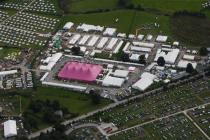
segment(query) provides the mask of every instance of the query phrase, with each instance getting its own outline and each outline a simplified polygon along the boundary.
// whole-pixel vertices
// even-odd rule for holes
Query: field
[[[157,10],[165,13],[172,12],[180,10],[199,11],[200,11],[202,2],[205,2],[205,0],[170,0],[172,1],[166,0],[158,0],[160,1],[154,0],[131,0],[131,4],[132,2],[135,6],[140,5],[147,10],[153,10],[157,11]],[[70,6],[69,7],[71,12],[75,12],[80,13],[78,12],[96,11],[102,9],[115,9],[119,8],[118,4],[118,0],[75,0],[77,1],[72,1]]]
[[[197,80],[197,81],[193,83],[189,83],[163,92],[158,94],[154,94],[153,96],[146,97],[138,100],[132,101],[124,105],[120,105],[120,106],[95,115],[95,116],[88,118],[88,120],[92,120],[99,121],[99,117],[102,121],[107,122],[112,122],[118,126],[120,128],[125,128],[129,127],[157,118],[183,110],[202,104],[206,102],[204,99],[210,96],[210,94],[206,94],[207,92],[209,93],[209,89],[208,82],[206,81]]]
[[[171,18],[172,31],[174,36],[174,37],[183,42],[186,44],[188,44],[196,46],[208,46],[210,43],[210,19],[196,17],[186,16],[178,16]]]
[[[165,13],[178,11],[181,10],[196,11],[200,11],[202,2],[204,2],[207,0],[158,0],[160,1],[154,0],[132,0],[133,3],[137,5],[138,4],[139,4],[143,7],[147,9],[152,9],[161,11]]]
[[[35,91],[29,90],[23,91],[19,91],[19,89],[16,93],[17,95],[19,94],[23,96],[21,96],[23,107],[22,111],[26,110],[27,109],[28,101],[33,100],[39,99],[44,101],[48,99],[49,100],[53,101],[54,100],[58,100],[62,106],[66,107],[68,108],[70,112],[77,113],[81,115],[94,110],[102,107],[112,102],[109,101],[104,99],[103,99],[100,104],[96,106],[97,105],[92,104],[91,99],[92,98],[88,95],[83,94],[85,93],[80,93],[74,92],[67,90],[58,88],[48,87],[40,87]],[[18,103],[19,106],[19,95],[18,98],[14,98],[14,101],[12,101]],[[6,96],[1,95],[1,99],[2,98]],[[17,109],[19,112],[19,107],[17,105],[18,109]],[[8,96],[8,100],[9,98],[11,96]],[[28,94],[31,93],[32,93],[32,95]]]
[[[117,7],[117,4],[118,0],[80,0],[76,1],[73,1],[69,7],[71,12],[81,13],[82,12],[93,11],[105,9],[113,9]]]
[[[114,11],[102,13],[82,14],[70,14],[64,18],[63,22],[63,26],[66,22],[71,21],[77,23],[77,24],[82,23],[87,23],[91,24],[100,25],[117,28],[119,32],[131,33],[135,34],[136,29],[140,28],[144,25],[158,23],[160,24],[160,28],[158,28],[152,27],[151,30],[143,30],[142,33],[146,33],[159,34],[159,33],[166,34],[171,34],[171,32],[168,24],[169,22],[169,18],[170,17],[161,15],[159,16],[155,15],[151,13],[143,12],[139,11],[137,12],[133,10],[117,10],[119,11]],[[116,19],[120,20],[116,23],[115,21]]]
[[[155,140],[164,139],[195,139],[204,140],[206,139],[200,131],[199,133],[199,130],[182,114],[180,114],[178,115],[157,121],[154,122],[138,128],[132,129],[128,131],[125,133],[121,133],[115,136],[110,137],[111,140],[125,140],[129,139],[136,140],[142,139],[147,140],[151,139]]]
[[[78,93],[67,90],[56,88],[47,87],[38,88],[38,89],[36,93],[35,99],[46,100],[46,99],[53,100],[58,100],[61,104],[62,105],[68,108],[70,112],[82,114],[84,114],[86,113],[102,107],[110,103],[109,101],[104,99],[104,100],[101,101],[101,104],[97,105],[98,106],[92,104],[90,96],[86,95],[83,93]]]

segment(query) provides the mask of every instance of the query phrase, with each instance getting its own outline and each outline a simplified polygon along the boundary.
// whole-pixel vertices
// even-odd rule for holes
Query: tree
[[[186,68],[186,72],[192,74],[194,71],[194,69],[191,63],[188,63]]]
[[[165,65],[165,61],[164,57],[159,57],[157,61],[157,64],[160,66],[164,66]]]
[[[93,90],[90,90],[89,93],[91,95],[92,103],[95,104],[99,104],[101,100],[101,99],[100,95]]]
[[[122,61],[126,62],[130,61],[129,56],[129,54],[124,52],[123,52],[121,57]]]
[[[201,47],[199,51],[200,55],[202,56],[206,56],[208,53],[208,51],[206,47]]]
[[[37,113],[41,111],[43,106],[43,102],[41,100],[37,100],[35,101],[31,101],[30,106],[29,104],[29,109],[30,109],[35,113]]]
[[[127,8],[131,6],[132,4],[130,0],[118,0],[118,6],[123,8]]]
[[[60,105],[59,101],[55,100],[52,102],[52,107],[54,110],[55,111],[60,109]]]
[[[54,127],[56,130],[57,131],[61,132],[61,133],[65,132],[66,128],[65,126],[59,123],[56,123]]]
[[[141,55],[140,57],[139,55],[139,63],[142,64],[146,64],[146,59],[145,55]]]
[[[71,50],[74,55],[79,55],[80,53],[80,47],[73,47]]]

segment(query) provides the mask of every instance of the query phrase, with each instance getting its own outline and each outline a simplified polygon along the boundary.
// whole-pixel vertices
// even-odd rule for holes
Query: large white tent
[[[162,43],[167,41],[168,37],[167,36],[159,35],[158,35],[156,39],[157,42],[162,42]]]
[[[155,61],[157,61],[159,57],[163,57],[165,59],[166,63],[170,64],[174,64],[179,54],[180,50],[179,49],[161,48],[163,49],[158,49],[155,57]]]
[[[4,137],[7,138],[14,136],[18,135],[17,134],[17,130],[16,121],[14,120],[9,120],[5,122],[4,123]]]
[[[154,79],[157,78],[156,76],[150,73],[146,72],[145,72],[141,75],[141,79],[136,82],[136,83],[132,85],[132,88],[142,91],[145,91],[149,86],[153,84]]]
[[[0,76],[11,75],[11,74],[15,74],[19,71],[15,70],[12,70],[8,71],[0,71]]]
[[[121,87],[123,84],[125,80],[124,78],[119,78],[110,76],[106,76],[102,82],[103,87],[104,86],[108,86]]]
[[[182,60],[180,60],[177,66],[180,68],[186,68],[189,63],[191,63],[194,69],[197,67],[197,63],[192,61]]]
[[[67,22],[64,26],[63,29],[67,30],[71,29],[74,25],[75,24],[71,22]]]
[[[104,32],[103,31],[103,35],[112,36],[114,36],[116,33],[117,29],[115,28],[106,28]]]
[[[124,70],[114,70],[116,71],[112,74],[116,77],[126,78],[128,76],[129,72],[130,71]]]
[[[50,56],[50,60],[49,58],[45,58],[48,59],[48,64],[46,65],[41,65],[40,68],[42,70],[46,70],[50,71],[61,57],[62,57],[63,54],[61,53],[55,53],[57,54],[53,54],[51,58]],[[43,62],[46,62],[44,59]]]

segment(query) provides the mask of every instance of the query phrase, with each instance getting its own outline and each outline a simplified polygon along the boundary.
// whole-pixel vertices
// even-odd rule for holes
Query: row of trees
[[[118,6],[121,8],[130,9],[134,9],[142,11],[144,11],[144,9],[139,3],[138,5],[134,4],[131,0],[118,0]]]
[[[180,16],[192,16],[202,18],[206,18],[206,15],[204,13],[198,12],[190,12],[186,10],[182,11],[178,11],[173,14],[173,17]]]

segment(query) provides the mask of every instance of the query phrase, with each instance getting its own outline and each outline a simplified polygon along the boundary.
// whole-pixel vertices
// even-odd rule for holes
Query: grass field
[[[93,11],[101,9],[101,10],[106,9],[113,9],[117,7],[117,4],[118,0],[80,0],[78,1],[73,1],[69,7],[71,12],[80,12]]]
[[[102,107],[110,103],[111,103],[111,101],[103,99],[102,99],[100,104],[96,106],[97,105],[92,104],[91,98],[90,96],[83,93],[79,93],[68,90],[63,89],[59,88],[47,87],[39,87],[38,86],[37,91],[29,90],[22,91],[22,90],[16,92],[21,95],[27,95],[28,93],[28,96],[21,96],[23,106],[22,111],[26,110],[29,102],[33,99],[34,100],[38,99],[43,101],[48,99],[49,101],[57,100],[59,101],[61,105],[68,108],[70,112],[74,113],[78,113],[79,115],[84,114],[86,113]],[[19,113],[20,108],[19,107],[19,95],[18,98],[14,98],[14,100],[10,100],[16,104],[18,104],[16,113]],[[1,98],[6,97],[9,99],[10,96],[1,96]],[[32,97],[31,95],[32,92]]]
[[[134,5],[140,5],[145,9],[159,11],[166,13],[170,13],[181,10],[196,11],[200,11],[202,2],[204,2],[207,0],[157,0],[131,0]],[[78,0],[76,1],[72,1],[70,6],[69,7],[71,12],[80,12],[95,11],[101,9],[114,9],[118,8],[118,0]]]
[[[92,104],[90,96],[83,93],[78,93],[71,91],[57,88],[47,87],[41,87],[43,88],[38,88],[34,99],[47,100],[45,99],[54,100],[58,100],[62,106],[64,106],[68,108],[70,112],[82,114],[89,112],[102,107],[112,102],[109,101],[104,99],[103,99],[100,104],[96,106],[97,105]]]
[[[107,26],[111,27],[115,27],[117,28],[119,32],[132,33],[136,34],[135,33],[135,30],[138,28],[142,27],[142,25],[152,24],[156,23],[155,22],[160,24],[160,28],[153,28],[150,30],[144,30],[143,33],[148,33],[157,34],[161,33],[166,34],[171,34],[169,22],[169,17],[167,16],[161,16],[163,15],[158,16],[154,14],[145,12],[137,12],[133,10],[118,10],[120,11],[115,11],[102,13],[84,14],[71,14],[65,17],[63,21],[63,26],[66,22],[71,21],[77,23],[77,24],[82,23],[87,23],[91,24]],[[116,23],[115,21],[118,17],[119,21]]]
[[[132,0],[132,1],[135,5],[140,4],[143,8],[148,9],[146,8],[150,9],[159,10],[166,13],[169,12],[173,12],[182,10],[195,11],[200,11],[202,2],[204,2],[207,0]]]

